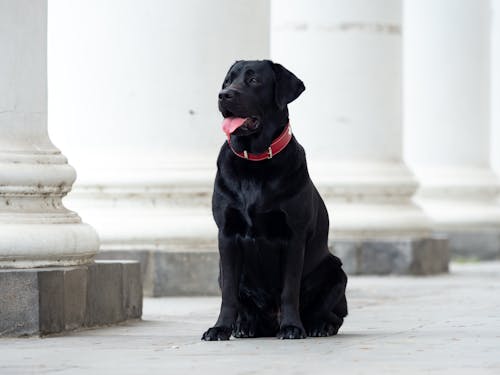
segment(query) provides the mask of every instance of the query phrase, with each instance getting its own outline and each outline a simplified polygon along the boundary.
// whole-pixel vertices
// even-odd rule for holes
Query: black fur
[[[286,148],[271,159],[258,162],[242,159],[233,153],[226,142],[221,148],[217,163],[218,168],[213,195],[213,215],[219,229],[220,275],[219,281],[222,292],[222,305],[216,325],[203,334],[202,340],[227,340],[230,336],[243,337],[275,336],[285,339],[304,338],[308,336],[328,336],[336,334],[347,314],[345,291],[347,278],[341,267],[341,261],[328,251],[329,218],[324,203],[309,177],[304,151],[294,136]],[[275,137],[281,134],[288,122],[287,104],[296,99],[305,88],[301,80],[279,64],[265,61],[238,61],[230,68],[219,96],[219,108],[223,116],[252,117],[254,125],[238,128],[231,136],[231,143],[236,151],[258,153],[265,152]]]

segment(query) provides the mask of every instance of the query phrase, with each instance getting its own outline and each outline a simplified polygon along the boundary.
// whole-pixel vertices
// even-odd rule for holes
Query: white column
[[[491,101],[490,100],[491,106],[491,155],[492,165],[497,175],[500,175],[500,0],[491,0],[492,10],[492,29],[490,45],[491,47]]]
[[[79,171],[74,197],[66,203],[79,210],[84,218],[93,224],[101,237],[103,250],[157,250],[166,252],[201,251],[216,253],[217,230],[213,221],[210,204],[217,154],[225,139],[220,126],[222,118],[217,109],[217,95],[228,67],[237,59],[260,59],[268,57],[269,43],[269,1],[223,0],[193,0],[171,1],[149,0],[76,0],[51,0],[49,12],[49,87],[50,129],[53,139],[66,150],[71,161]]]
[[[56,265],[76,265],[90,262],[98,249],[98,239],[94,230],[81,222],[77,214],[66,209],[60,201],[70,190],[75,178],[75,170],[67,164],[66,159],[51,142],[47,133],[47,0],[22,0],[16,1],[0,0],[0,100],[0,268],[14,268]]]
[[[349,240],[423,238],[429,236],[429,223],[421,210],[412,203],[411,198],[417,187],[416,181],[402,160],[401,107],[401,0],[274,0],[272,8],[272,32],[271,53],[273,58],[288,67],[305,82],[306,91],[290,108],[290,119],[295,134],[306,149],[312,177],[328,202],[334,240]]]
[[[466,255],[491,256],[500,253],[500,210],[495,201],[499,186],[497,179],[490,166],[490,132],[489,128],[490,78],[490,2],[486,0],[407,0],[405,4],[405,48],[404,53],[405,101],[405,156],[421,182],[418,201],[435,223],[435,228],[449,233],[452,249],[456,253]]]

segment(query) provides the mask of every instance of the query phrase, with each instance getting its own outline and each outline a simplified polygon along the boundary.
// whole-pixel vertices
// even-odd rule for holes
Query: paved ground
[[[212,324],[218,312],[218,298],[180,298],[146,299],[143,320],[118,327],[80,332],[63,337],[0,340],[0,374],[43,374],[50,373],[73,374],[240,374],[335,374],[354,373],[358,374],[427,373],[473,374],[500,374],[500,263],[483,263],[479,264],[453,265],[451,275],[423,278],[401,277],[351,277],[348,292],[351,312],[337,337],[290,341],[283,341],[272,339],[237,339],[226,342],[201,342],[200,337],[204,329]]]

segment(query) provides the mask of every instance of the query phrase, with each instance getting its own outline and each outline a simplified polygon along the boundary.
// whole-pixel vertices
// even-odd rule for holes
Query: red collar
[[[228,134],[228,143],[233,153],[241,158],[246,159],[252,161],[260,161],[270,159],[277,154],[283,150],[288,144],[292,138],[292,132],[290,124],[288,123],[284,130],[271,144],[267,152],[256,154],[248,153],[246,150],[240,153],[234,150],[230,142],[230,134]]]

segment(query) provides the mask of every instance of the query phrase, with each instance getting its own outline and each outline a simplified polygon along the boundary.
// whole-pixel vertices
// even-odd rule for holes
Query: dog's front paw
[[[238,321],[235,326],[235,327],[233,331],[233,336],[237,338],[251,338],[256,336],[256,327],[255,322],[249,323],[251,322],[245,321]]]
[[[205,341],[220,341],[229,340],[230,336],[231,336],[232,330],[230,327],[212,327],[207,330],[203,335],[201,339]]]
[[[331,323],[326,323],[322,322],[322,323],[315,324],[306,328],[307,332],[307,335],[311,337],[324,337],[336,335],[339,329],[339,326]]]
[[[277,335],[277,338],[282,339],[302,339],[306,338],[306,335],[304,329],[302,328],[291,325],[287,325],[281,327]]]

